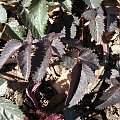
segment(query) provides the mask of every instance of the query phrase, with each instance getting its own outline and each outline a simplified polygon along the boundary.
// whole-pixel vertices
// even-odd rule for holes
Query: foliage
[[[5,23],[7,20],[7,14],[5,8],[1,5],[0,4],[1,15],[0,19],[0,23]]]
[[[0,37],[1,41],[5,41],[6,43],[2,49],[1,47],[0,66],[1,70],[9,64],[11,59],[15,60],[17,71],[20,69],[21,76],[13,77],[15,82],[17,77],[16,85],[12,85],[8,77],[4,83],[0,87],[0,91],[2,91],[0,101],[4,104],[0,104],[1,109],[0,114],[1,119],[22,119],[26,120],[30,119],[42,120],[71,119],[92,119],[88,116],[103,109],[120,102],[120,95],[119,97],[120,89],[119,77],[120,72],[119,61],[120,54],[118,49],[116,50],[114,46],[120,44],[119,38],[120,38],[119,34],[120,30],[118,24],[120,20],[119,15],[120,8],[116,6],[120,5],[117,1],[112,3],[105,0],[84,0],[80,1],[66,0],[20,0],[16,1],[12,0],[10,1],[0,1],[0,13],[2,13],[0,17]],[[8,97],[10,100],[13,93],[14,94],[13,103],[16,99],[15,92],[21,93],[22,91],[24,101],[21,109],[25,112],[25,115],[15,106],[8,102],[3,102],[3,97]],[[103,84],[106,83],[110,87],[101,89],[102,85],[97,85],[101,80]],[[90,103],[87,107],[82,104],[84,104],[84,100],[87,95],[91,95],[89,99],[85,104]],[[83,111],[81,116],[81,105],[84,106],[84,110],[88,113],[87,118],[84,116]],[[16,112],[10,111],[5,107],[11,105]],[[6,92],[8,88],[12,91],[10,94]],[[117,58],[114,63],[114,54]],[[107,76],[108,70],[111,75]],[[23,89],[17,86],[18,83]],[[113,53],[117,50],[117,55]],[[21,85],[25,83],[25,88]],[[22,116],[19,117],[18,111]],[[103,49],[99,49],[101,45]],[[94,112],[91,112],[92,107]]]
[[[25,116],[19,108],[18,109],[16,105],[15,105],[10,101],[3,98],[0,98],[0,111],[1,115],[0,113],[0,119],[3,120],[9,119],[10,120],[19,120],[24,119]]]
[[[107,82],[111,85],[108,90],[104,92],[102,98],[101,96],[100,100],[105,101],[103,103],[96,107],[99,109],[102,109],[107,107],[111,105],[113,105],[119,102],[120,100],[119,94],[120,92],[120,88],[119,84],[120,86],[120,81],[116,79],[120,78],[119,77],[119,71],[115,70],[117,69],[112,69],[112,73],[111,78],[110,80],[106,80],[106,82]]]

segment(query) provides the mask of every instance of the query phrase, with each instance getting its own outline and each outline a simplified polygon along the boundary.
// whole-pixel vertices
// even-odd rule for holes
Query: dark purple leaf
[[[115,104],[119,102],[120,102],[120,86],[119,75],[119,71],[118,71],[115,69],[110,70],[112,71],[112,75],[111,75],[110,79],[106,79],[106,82],[111,85],[110,86],[107,90],[108,91],[105,91],[100,99],[100,103],[101,102],[103,103],[99,105],[95,108],[98,109],[103,109],[107,107]]]
[[[66,105],[68,105],[73,96],[77,89],[79,82],[81,74],[81,66],[82,68],[81,64],[77,63],[72,70],[71,77],[70,88],[69,89],[68,96],[66,100]]]
[[[111,80],[107,79],[104,81],[110,85],[114,86],[120,83],[120,81],[115,78],[111,78],[109,79]]]
[[[47,65],[48,68],[48,64],[50,60],[49,58],[47,61],[47,56],[50,58],[51,58],[51,53],[52,49],[51,48],[51,44],[54,39],[58,38],[58,36],[61,36],[59,34],[51,33],[49,34],[42,39],[41,41],[37,42],[39,40],[36,40],[35,44],[34,44],[36,48],[36,50],[33,57],[32,58],[31,75],[32,73],[33,75],[32,74],[34,81],[37,77],[39,73],[40,77],[39,75],[40,79],[39,77],[40,81],[42,77],[43,79],[45,72],[46,74],[46,72],[45,68],[46,69],[45,65],[44,67],[43,64]],[[47,54],[47,50],[48,50],[48,52],[51,52]],[[43,68],[45,71],[41,71]],[[46,63],[43,62],[45,62],[46,60]]]
[[[52,52],[51,45],[47,50],[45,56],[44,56],[42,64],[41,63],[40,67],[37,68],[37,72],[36,70],[33,76],[33,80],[36,81],[36,80],[41,81],[45,75],[46,74],[46,70],[49,65],[50,60],[52,56]],[[40,55],[39,57],[41,57]]]
[[[95,14],[91,14],[93,15],[90,21],[90,22],[89,26],[91,35],[93,39],[97,42],[99,42],[99,41],[101,38],[105,30],[104,25],[105,27],[104,22],[104,17],[103,13],[104,13],[102,9],[102,7],[100,7],[97,9],[97,13]]]
[[[94,75],[92,71],[89,67],[90,66],[88,66],[84,64],[82,64],[81,78],[80,76],[79,80],[80,78],[79,83],[77,89],[72,99],[69,104],[69,108],[70,107],[74,105],[78,104],[79,101],[80,103],[80,101],[88,91],[87,92],[87,88],[88,84],[94,80]],[[77,73],[73,74],[76,75],[76,74]]]
[[[108,17],[107,22],[107,28],[108,32],[112,32],[116,29],[117,25],[117,10],[113,7],[109,7],[106,9],[107,15],[108,13],[107,19]]]
[[[116,31],[115,30],[117,27],[117,21],[115,21],[111,23],[108,27],[109,27],[108,30],[110,32]]]
[[[59,38],[64,34],[60,33],[57,33],[54,32],[50,33],[43,38],[43,40],[46,40],[51,42]]]
[[[54,33],[54,32],[49,34],[43,38],[44,41],[48,41],[51,42],[52,48],[55,53],[59,56],[61,56],[65,53],[64,48],[64,46],[62,42],[60,42],[60,36],[63,34],[59,33]]]
[[[28,80],[30,74],[31,66],[31,52],[32,38],[31,32],[29,30],[26,41],[25,42],[22,47],[21,47],[19,51],[18,55],[17,59],[18,57],[18,62],[22,73],[26,81],[27,80]]]
[[[13,40],[8,41],[5,45],[5,47],[4,47],[0,57],[0,67],[2,67],[8,59],[12,56],[15,51],[19,49],[22,45],[22,43],[18,40],[13,39]]]
[[[51,47],[52,42],[53,42],[53,46],[54,46],[54,42],[53,41],[59,39],[57,38],[60,37],[61,34],[58,33],[54,34],[56,33],[51,33],[49,34],[42,39],[43,40],[37,43],[36,42],[36,46],[37,48],[32,60],[32,67],[31,71],[32,69],[32,75],[33,73],[32,77],[34,81],[39,80],[37,81],[41,81],[43,78],[46,72],[46,70],[49,65],[50,60],[52,56],[52,45]],[[61,52],[60,54],[62,54]]]
[[[31,66],[32,64],[31,69],[31,75],[35,73],[36,70],[37,72],[37,70],[40,66],[42,63],[44,57],[46,53],[46,49],[48,49],[48,46],[46,45],[45,44],[43,41],[40,41],[34,44],[34,45],[36,49],[33,56],[32,55],[32,59],[31,63],[32,61]]]
[[[36,109],[39,109],[39,107],[36,97],[35,99],[35,95],[27,88],[26,90],[26,94],[30,100],[31,100],[34,105]]]
[[[118,85],[113,86],[103,94],[103,95],[100,99],[102,102],[103,100],[103,103],[97,106],[96,109],[103,109],[109,106],[111,106],[119,102],[120,102],[120,84],[116,84]]]
[[[66,47],[63,44],[62,42],[61,43],[59,39],[54,39],[52,43],[52,47],[54,47],[57,50],[55,51],[54,49],[53,49],[54,52],[58,53],[59,56],[62,57],[63,54],[65,54],[64,48]],[[57,52],[56,51],[57,51]]]
[[[105,82],[113,86],[118,85],[116,84],[120,84],[120,81],[116,78],[119,78],[119,71],[115,70],[117,69],[112,69],[111,72],[112,73],[110,77],[110,79],[106,79]]]
[[[86,48],[88,49],[85,48],[81,49],[81,50],[79,54],[79,60],[83,63],[84,63],[94,70],[97,69],[98,69],[99,64],[98,60],[99,61],[96,54],[92,52],[92,50],[88,48]]]
[[[80,119],[79,115],[80,117],[79,112],[77,109],[76,111],[74,107],[70,107],[70,108],[64,110],[64,116],[65,120],[80,120]]]
[[[69,48],[70,47],[81,49],[82,47],[81,41],[77,39],[72,39],[74,38],[67,39],[64,37],[65,38],[61,38],[61,41],[66,44],[68,44]]]
[[[32,34],[30,30],[29,29],[26,40],[30,45],[32,43],[33,39],[32,38]]]

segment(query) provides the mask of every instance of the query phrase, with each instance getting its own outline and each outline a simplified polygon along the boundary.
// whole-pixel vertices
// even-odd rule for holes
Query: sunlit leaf
[[[79,82],[77,89],[74,95],[73,96],[73,97],[70,102],[69,105],[69,107],[71,107],[77,104],[79,103],[77,102],[81,102],[80,101],[84,96],[87,92],[86,90],[89,83],[93,81],[94,79],[94,75],[92,71],[87,65],[83,64],[82,65],[81,77],[78,79],[80,79]]]
[[[21,110],[14,104],[10,101],[3,98],[0,98],[0,116],[2,119],[3,120],[23,120],[25,116]]]
[[[68,11],[71,11],[72,9],[72,1],[70,0],[64,0],[66,1],[62,2],[63,7]]]
[[[0,23],[5,23],[7,20],[7,13],[5,8],[0,4]]]
[[[66,105],[68,105],[75,93],[77,89],[80,79],[81,73],[81,68],[82,70],[81,65],[82,64],[77,63],[72,70],[71,77],[70,88],[69,89],[68,96],[66,100]]]
[[[5,30],[10,37],[10,38],[15,39],[19,39],[23,41],[24,41],[24,36],[26,32],[25,33],[25,28],[24,27],[19,25],[18,21],[13,18],[10,18],[6,24],[6,26]]]
[[[90,2],[92,6],[94,9],[99,7],[101,3],[102,0],[90,0]]]
[[[22,5],[25,7],[29,7],[32,1],[33,0],[22,0]]]
[[[43,37],[45,34],[45,30],[47,23],[48,17],[49,19],[47,11],[46,0],[35,0],[33,1],[32,2],[29,8],[29,13],[31,21],[38,31],[41,36]]]
[[[90,21],[90,22],[89,26],[91,35],[96,42],[100,42],[98,41],[100,40],[102,36],[104,31],[104,25],[105,27],[104,22],[104,20],[103,11],[101,7],[99,7],[99,9],[97,11],[97,15],[92,17]]]
[[[8,86],[8,84],[6,80],[2,78],[0,78],[0,97],[5,96],[6,91]]]
[[[24,26],[31,30],[32,33],[34,38],[38,38],[38,39],[42,37],[40,36],[39,32],[34,24],[31,20],[28,9],[24,8],[25,7],[20,6],[18,10],[18,14],[22,21]]]

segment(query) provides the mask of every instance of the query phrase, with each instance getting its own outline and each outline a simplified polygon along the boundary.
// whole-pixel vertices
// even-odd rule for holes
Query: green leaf
[[[92,9],[97,9],[100,5],[102,1],[103,0],[84,0],[84,1],[88,6],[94,8]]]
[[[89,6],[91,6],[90,0],[84,0],[85,3]]]
[[[2,96],[6,96],[5,95],[7,89],[7,87],[8,85],[6,80],[1,86],[0,84],[0,97]],[[1,81],[0,80],[0,82],[1,82]]]
[[[94,9],[99,7],[100,5],[102,0],[90,0],[91,4]]]
[[[7,24],[6,22],[6,34],[7,32],[12,39],[17,39],[24,40],[25,30],[25,28],[24,27],[19,25],[18,21],[13,18],[10,18],[8,22]]]
[[[0,85],[1,85],[5,82],[7,81],[3,78],[0,78]]]
[[[7,13],[5,9],[1,4],[0,7],[0,23],[5,23],[7,20]]]
[[[73,66],[74,66],[76,62],[74,58],[69,55],[64,55],[62,58],[62,60],[61,65],[65,67],[66,68],[73,68]]]
[[[8,85],[6,80],[2,78],[0,78],[0,97],[5,95],[5,94],[7,88],[7,84]],[[0,120],[1,120],[1,119],[0,118]]]
[[[22,0],[22,5],[25,7],[29,7],[32,1],[33,0]]]
[[[0,98],[0,119],[3,120],[24,120],[25,115],[24,115],[20,109],[10,101],[3,98]]]
[[[30,29],[30,30],[32,33],[33,37],[38,39],[41,38],[41,37],[37,29],[36,28],[36,27],[31,20],[30,17],[28,9],[25,8],[21,6],[18,8],[18,14],[21,19],[23,23],[26,28]]]
[[[72,9],[72,1],[70,0],[64,0],[66,1],[62,2],[63,7],[68,11],[70,12]]]
[[[31,21],[38,31],[42,38],[45,34],[45,30],[47,23],[48,17],[49,19],[47,9],[46,0],[34,0],[31,4],[29,8],[30,16]]]

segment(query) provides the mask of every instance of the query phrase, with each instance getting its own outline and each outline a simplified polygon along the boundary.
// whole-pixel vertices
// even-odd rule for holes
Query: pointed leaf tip
[[[29,29],[26,40],[23,44],[24,45],[20,48],[17,59],[18,59],[18,63],[20,67],[23,77],[24,75],[25,80],[28,80],[30,74],[31,66],[31,53],[32,39],[32,34],[30,30]]]
[[[0,67],[2,67],[8,59],[12,56],[15,51],[19,49],[22,45],[22,43],[18,40],[14,39],[9,41],[5,44],[5,47],[4,47],[0,57]]]
[[[96,54],[95,53],[94,54],[92,50],[87,48],[88,49],[84,48],[82,49],[81,50],[79,54],[79,58],[81,62],[87,65],[94,70],[97,69],[98,69],[99,65],[99,61]]]
[[[18,63],[20,67],[23,77],[24,75],[25,80],[28,80],[30,74],[31,66],[31,44],[28,43],[30,42],[26,42],[20,49],[18,55],[17,60],[18,58]]]
[[[28,30],[28,32],[26,40],[27,41],[30,43],[32,42],[32,34],[30,30]]]
[[[5,8],[0,4],[0,23],[5,23],[7,20],[7,13]]]
[[[93,71],[89,68],[90,67],[84,64],[82,64],[81,78],[80,76],[79,81],[77,85],[77,88],[69,104],[69,107],[71,107],[79,103],[82,98],[83,98],[86,93],[88,93],[87,88],[88,84],[93,81],[94,81],[94,75]]]

